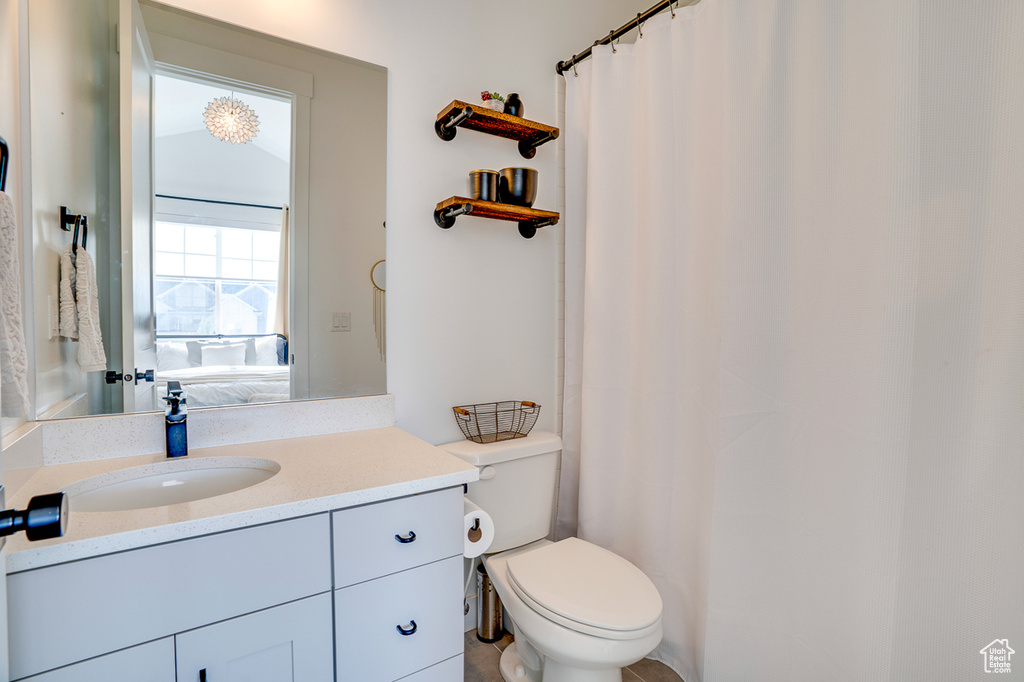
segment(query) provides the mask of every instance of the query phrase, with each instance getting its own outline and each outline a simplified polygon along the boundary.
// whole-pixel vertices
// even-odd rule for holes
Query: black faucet
[[[167,402],[165,413],[166,445],[167,458],[187,456],[188,452],[186,423],[187,413],[186,401],[187,393],[183,391],[179,381],[167,381],[167,396],[161,398]]]

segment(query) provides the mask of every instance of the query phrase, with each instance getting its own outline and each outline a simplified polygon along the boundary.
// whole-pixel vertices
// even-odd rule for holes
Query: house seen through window
[[[156,220],[154,232],[154,294],[158,335],[266,334],[271,332],[275,313],[281,233],[272,230],[205,224],[189,224]]]

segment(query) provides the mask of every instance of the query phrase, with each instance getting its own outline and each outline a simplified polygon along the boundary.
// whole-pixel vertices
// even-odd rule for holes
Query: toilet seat
[[[507,558],[506,574],[513,591],[533,610],[548,619],[578,632],[608,639],[628,640],[643,637],[661,626],[662,604],[658,591],[645,574],[627,560],[598,546],[576,538],[570,538]]]

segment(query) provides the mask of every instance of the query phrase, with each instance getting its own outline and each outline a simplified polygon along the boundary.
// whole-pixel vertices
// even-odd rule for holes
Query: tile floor
[[[512,641],[511,635],[506,634],[502,640],[493,644],[484,643],[477,640],[475,629],[465,633],[465,673],[464,682],[504,682],[498,668],[501,651]],[[623,670],[623,682],[681,682],[681,678],[665,665],[648,659],[645,659]]]

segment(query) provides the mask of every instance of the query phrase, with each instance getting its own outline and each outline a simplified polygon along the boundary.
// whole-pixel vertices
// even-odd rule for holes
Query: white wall
[[[288,203],[289,171],[288,163],[253,145],[227,145],[204,130],[159,137],[154,140],[154,184],[156,193],[182,197],[221,200],[277,206]]]
[[[437,113],[454,98],[477,102],[481,89],[520,93],[527,118],[554,124],[556,111],[556,61],[578,52],[649,5],[649,0],[525,0],[514,2],[438,0],[399,3],[374,0],[174,0],[168,4],[385,66],[389,69],[387,238],[388,390],[395,394],[397,425],[435,444],[462,437],[450,412],[453,405],[504,399],[528,399],[544,405],[537,428],[553,429],[555,412],[558,299],[558,227],[542,229],[532,241],[521,238],[514,224],[461,217],[450,231],[441,230],[431,220],[436,202],[466,191],[467,173],[474,169],[526,165],[540,170],[540,187],[535,207],[556,209],[559,183],[555,144],[542,147],[532,161],[522,159],[510,141],[461,129],[452,142],[441,142],[431,129]]]

